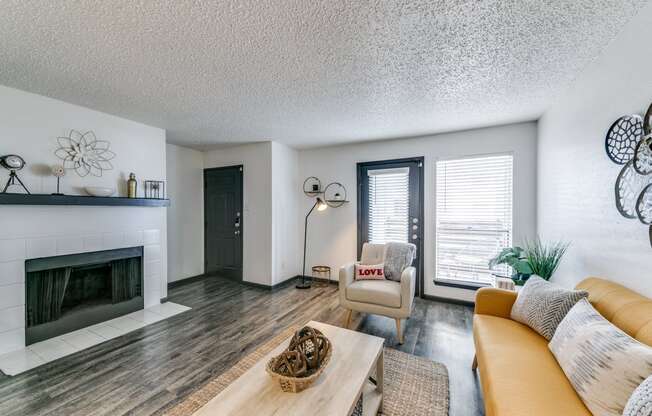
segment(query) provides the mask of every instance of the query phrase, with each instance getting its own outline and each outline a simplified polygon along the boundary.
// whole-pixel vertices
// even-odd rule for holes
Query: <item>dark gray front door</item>
[[[204,170],[205,242],[205,273],[216,273],[238,281],[242,281],[242,238],[243,234],[242,195],[243,169],[241,165],[231,167],[208,169]]]

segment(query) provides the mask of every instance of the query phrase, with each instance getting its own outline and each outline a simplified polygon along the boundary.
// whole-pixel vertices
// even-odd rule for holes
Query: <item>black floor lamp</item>
[[[307,234],[308,218],[315,208],[316,206],[318,211],[324,211],[328,206],[321,198],[317,197],[314,204],[307,214],[305,218],[304,235],[304,240],[303,263],[303,269],[301,283],[297,284],[295,288],[302,289],[307,289],[311,287],[311,282],[307,282],[305,273],[306,255],[307,238]]]

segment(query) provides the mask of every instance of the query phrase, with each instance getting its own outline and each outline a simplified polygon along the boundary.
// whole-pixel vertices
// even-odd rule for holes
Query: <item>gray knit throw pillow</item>
[[[570,310],[579,300],[588,296],[586,291],[569,290],[549,282],[533,274],[528,280],[520,291],[511,311],[511,318],[517,321],[527,325],[548,340],[552,338],[558,325]]]
[[[409,243],[390,242],[386,243],[384,265],[385,278],[394,281],[400,282],[403,270],[411,265],[414,259],[416,252],[416,245]]]
[[[624,409],[623,416],[652,416],[652,374],[638,386],[629,399]]]

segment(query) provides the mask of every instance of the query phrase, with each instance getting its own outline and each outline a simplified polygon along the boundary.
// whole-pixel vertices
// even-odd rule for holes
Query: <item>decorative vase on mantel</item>
[[[129,178],[127,182],[127,197],[130,198],[137,198],[137,181],[134,173],[130,173]]]

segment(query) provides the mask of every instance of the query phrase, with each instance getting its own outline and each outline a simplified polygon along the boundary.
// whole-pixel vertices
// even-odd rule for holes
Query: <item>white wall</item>
[[[299,234],[299,229],[303,230],[298,208],[300,192],[302,184],[299,174],[299,162],[297,150],[280,143],[272,142],[272,235],[272,285],[277,284],[301,273],[302,239]]]
[[[204,167],[208,168],[239,165],[243,165],[243,270],[243,280],[254,283],[268,285],[272,284],[272,194],[272,142],[263,142],[252,144],[223,148],[204,153]]]
[[[166,208],[133,207],[45,206],[0,206],[0,338],[0,353],[24,347],[25,281],[24,260],[33,258],[142,245],[144,249],[144,293],[146,307],[160,302],[160,298],[167,296],[167,241]],[[114,170],[104,172],[101,178],[89,176],[82,179],[70,170],[62,181],[62,192],[69,194],[81,194],[81,187],[102,185],[116,187],[123,193],[125,180],[129,172],[135,172],[139,179],[166,179],[165,130],[152,127],[48,98],[0,86],[0,154],[14,153],[23,156],[28,165],[18,173],[32,193],[53,193],[56,188],[56,179],[49,174],[49,166],[61,162],[54,155],[58,136],[67,134],[70,129],[93,130],[98,138],[111,141],[111,149],[118,156],[112,161]],[[0,181],[4,184],[9,173],[3,169],[0,173]]]
[[[168,234],[168,281],[171,282],[203,274],[204,270],[204,231],[203,168],[203,155],[200,151],[169,144],[166,146],[167,186],[167,193],[172,202],[168,210],[167,220]]]
[[[435,160],[481,154],[513,152],[514,158],[514,243],[533,237],[536,233],[536,123],[522,123],[510,125],[423,137],[303,150],[299,152],[300,177],[317,176],[324,185],[333,181],[341,182],[347,189],[350,203],[336,209],[311,214],[309,227],[307,268],[317,264],[329,265],[333,271],[332,279],[337,279],[337,272],[340,266],[355,259],[357,239],[356,163],[399,158],[424,156],[424,199],[425,213],[424,246],[425,292],[430,295],[450,297],[473,301],[474,292],[432,285],[435,267],[434,249],[435,209]],[[300,221],[314,201],[310,198],[303,197]],[[303,235],[300,229],[300,241],[303,242]]]
[[[571,88],[554,103],[539,121],[538,228],[544,238],[569,240],[572,245],[553,280],[570,287],[588,275],[601,276],[618,282],[652,297],[652,281],[651,277],[652,249],[648,236],[648,228],[636,220],[625,219],[616,210],[614,198],[614,183],[621,167],[609,160],[604,149],[604,137],[612,122],[622,115],[634,113],[643,114],[652,100],[652,56],[649,52],[649,41],[652,37],[652,3],[639,13],[606,49],[603,54],[580,75]]]

